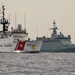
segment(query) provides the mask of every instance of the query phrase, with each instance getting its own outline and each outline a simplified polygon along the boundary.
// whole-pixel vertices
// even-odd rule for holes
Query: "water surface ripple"
[[[0,75],[75,75],[75,53],[0,53]]]

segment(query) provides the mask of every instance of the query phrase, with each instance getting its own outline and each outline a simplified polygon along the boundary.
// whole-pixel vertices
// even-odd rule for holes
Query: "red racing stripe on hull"
[[[17,45],[16,50],[18,50],[23,51],[26,43],[26,41],[23,42],[19,41]]]

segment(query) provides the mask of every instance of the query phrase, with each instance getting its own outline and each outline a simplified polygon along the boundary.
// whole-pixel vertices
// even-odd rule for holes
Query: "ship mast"
[[[5,9],[3,4],[2,8],[3,12],[2,10],[2,18],[0,20],[0,24],[4,25],[3,26],[3,30],[2,30],[4,34],[6,30],[7,31],[8,31],[8,27],[10,23],[9,24],[8,19],[6,19],[4,15],[5,15],[4,11]]]
[[[57,29],[55,19],[53,22],[54,27],[50,29],[54,30],[53,31],[52,36],[52,38],[56,38],[57,36]]]
[[[57,29],[55,19],[53,22],[54,27],[53,30],[54,35],[55,34],[57,34],[57,30],[56,32]]]

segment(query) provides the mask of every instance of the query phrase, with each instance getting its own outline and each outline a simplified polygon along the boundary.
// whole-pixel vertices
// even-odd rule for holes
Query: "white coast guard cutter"
[[[28,32],[27,34],[26,29],[22,30],[22,25],[19,24],[17,28],[15,29],[14,30],[12,26],[11,31],[8,31],[9,24],[10,24],[8,20],[9,19],[6,19],[4,15],[5,15],[4,11],[5,9],[3,5],[2,7],[3,11],[2,12],[2,18],[0,18],[0,23],[3,27],[3,29],[4,30],[0,31],[0,52],[39,52],[42,44],[42,41],[31,41],[28,37]]]

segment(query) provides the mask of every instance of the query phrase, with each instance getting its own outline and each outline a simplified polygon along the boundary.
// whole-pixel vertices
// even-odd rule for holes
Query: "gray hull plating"
[[[75,46],[73,45],[65,46],[63,45],[59,42],[43,42],[42,46],[40,51],[43,52],[75,52]]]
[[[55,43],[55,46],[53,42],[53,44],[51,43],[49,43],[43,42],[42,46],[40,51],[43,52],[75,52],[75,46],[71,45],[72,46],[63,46],[59,43]]]

